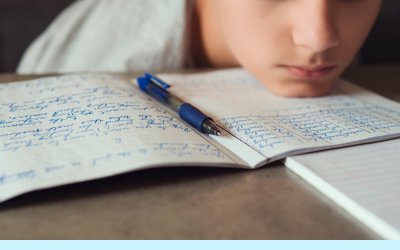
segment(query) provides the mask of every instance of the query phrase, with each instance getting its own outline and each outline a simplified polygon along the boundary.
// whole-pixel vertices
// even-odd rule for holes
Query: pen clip
[[[169,87],[171,86],[161,80],[152,75],[148,73],[145,73],[145,77],[149,79],[154,83],[159,84],[157,85],[161,85],[161,86],[165,91],[167,88],[171,88]]]

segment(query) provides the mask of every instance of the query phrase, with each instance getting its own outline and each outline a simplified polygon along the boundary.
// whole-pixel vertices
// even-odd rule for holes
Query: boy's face
[[[318,96],[328,92],[336,79],[350,63],[363,43],[373,24],[379,11],[382,0],[210,0],[212,2],[219,33],[234,61],[248,70],[273,92],[279,95],[295,97],[302,96]]]

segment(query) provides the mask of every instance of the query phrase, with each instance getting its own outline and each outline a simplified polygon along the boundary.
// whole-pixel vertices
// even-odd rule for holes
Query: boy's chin
[[[333,85],[336,79],[328,81],[321,82],[303,81],[284,81],[277,83],[277,82],[270,84],[264,84],[271,92],[277,95],[285,97],[317,97],[322,96],[329,92]]]

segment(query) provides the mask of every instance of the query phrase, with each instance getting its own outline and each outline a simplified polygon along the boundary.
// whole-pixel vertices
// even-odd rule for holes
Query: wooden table
[[[143,170],[113,177],[34,192],[17,197],[0,205],[0,239],[375,239],[380,238],[300,178],[289,170],[280,161],[256,170],[246,170],[185,167]],[[350,68],[343,76],[347,79],[387,97],[400,101],[400,64],[391,66],[375,66]],[[0,82],[6,82],[36,78],[40,76],[26,76],[11,74],[0,74]]]

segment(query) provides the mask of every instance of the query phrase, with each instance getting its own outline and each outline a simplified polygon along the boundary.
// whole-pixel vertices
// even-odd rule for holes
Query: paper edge
[[[305,166],[291,158],[287,157],[282,161],[286,167],[302,178],[312,186],[314,187],[320,192],[330,199],[339,206],[349,213],[355,218],[380,236],[385,239],[392,240],[400,240],[400,232],[395,228],[379,217],[355,202],[343,193],[331,185],[316,174]]]

